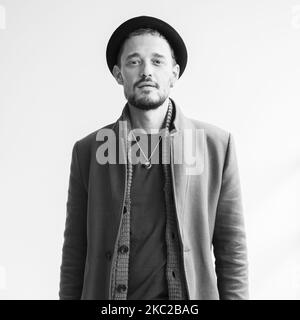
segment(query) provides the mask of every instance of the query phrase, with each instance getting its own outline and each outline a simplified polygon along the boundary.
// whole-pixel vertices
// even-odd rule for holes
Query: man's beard
[[[152,99],[148,96],[143,96],[138,98],[137,95],[133,94],[127,97],[128,103],[134,107],[135,107],[142,110],[151,110],[156,109],[164,103],[167,98],[167,96],[163,95],[158,97],[158,99]]]

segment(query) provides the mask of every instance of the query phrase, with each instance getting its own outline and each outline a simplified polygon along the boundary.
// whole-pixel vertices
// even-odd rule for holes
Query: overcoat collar
[[[173,123],[173,127],[171,131],[170,129],[170,134],[171,136],[177,133],[186,128],[190,128],[190,124],[189,119],[185,117],[181,110],[179,106],[174,100],[170,98],[174,108],[175,116]],[[113,125],[113,129],[119,136],[119,125],[120,121],[126,121],[128,120],[129,108],[128,103],[126,103],[119,118],[117,120]],[[127,127],[128,131],[130,129],[130,125],[128,122]]]

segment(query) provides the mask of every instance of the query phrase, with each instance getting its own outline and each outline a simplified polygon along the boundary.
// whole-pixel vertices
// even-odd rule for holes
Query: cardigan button
[[[126,285],[123,284],[119,284],[116,289],[118,289],[116,290],[120,293],[126,291],[127,288]]]
[[[123,245],[119,247],[118,252],[123,254],[128,252],[129,248],[127,247],[129,246]]]

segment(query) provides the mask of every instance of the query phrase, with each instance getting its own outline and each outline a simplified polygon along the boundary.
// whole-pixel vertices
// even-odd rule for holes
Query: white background
[[[118,86],[106,67],[105,52],[108,39],[118,25],[135,15],[153,15],[166,21],[176,28],[182,36],[188,49],[189,57],[187,69],[171,94],[186,116],[212,123],[231,132],[235,139],[241,179],[249,250],[251,299],[300,299],[300,205],[299,201],[300,179],[299,118],[300,98],[300,1],[278,0],[205,0],[169,1],[157,0],[147,1],[45,0],[0,0],[0,216],[0,299],[58,299],[59,277],[71,152],[75,141],[117,119],[125,103],[122,87]]]

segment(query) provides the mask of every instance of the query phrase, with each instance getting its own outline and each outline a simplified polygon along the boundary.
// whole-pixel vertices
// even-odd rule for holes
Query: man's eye
[[[130,63],[128,64],[133,65],[137,65],[138,64],[138,60],[132,60],[128,62]]]
[[[154,60],[154,63],[159,65],[160,64],[163,62],[160,60]]]

